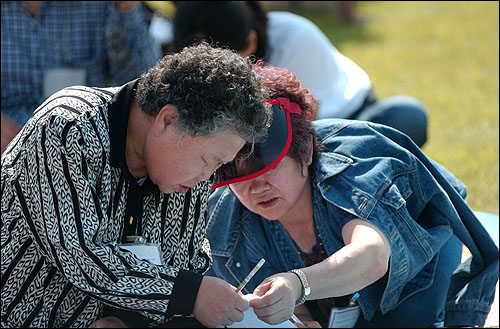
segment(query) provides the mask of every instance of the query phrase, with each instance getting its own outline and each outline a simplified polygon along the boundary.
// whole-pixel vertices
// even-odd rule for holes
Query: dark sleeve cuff
[[[203,277],[204,275],[180,269],[174,285],[166,315],[167,318],[176,315],[188,315],[192,313],[197,296]]]

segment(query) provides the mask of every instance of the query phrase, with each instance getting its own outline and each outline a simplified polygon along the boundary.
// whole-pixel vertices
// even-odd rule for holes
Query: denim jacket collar
[[[329,178],[338,174],[346,169],[349,165],[353,163],[352,159],[343,155],[331,152],[322,152],[320,156],[320,160],[315,163],[316,177],[316,182],[320,182],[324,181]]]

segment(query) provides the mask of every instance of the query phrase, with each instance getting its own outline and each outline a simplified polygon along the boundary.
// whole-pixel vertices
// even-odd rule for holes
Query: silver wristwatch
[[[302,305],[307,299],[310,294],[311,289],[310,288],[309,284],[305,275],[303,271],[299,269],[294,269],[289,272],[291,272],[297,275],[302,285],[303,289],[302,295],[299,301],[295,306]]]

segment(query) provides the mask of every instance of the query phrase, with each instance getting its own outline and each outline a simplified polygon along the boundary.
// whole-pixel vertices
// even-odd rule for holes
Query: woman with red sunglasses
[[[262,257],[266,262],[242,291],[259,296],[249,302],[260,319],[271,324],[281,323],[296,313],[308,327],[331,326],[339,312],[351,312],[350,327],[412,327],[482,325],[491,306],[498,276],[498,249],[465,202],[466,187],[447,170],[427,157],[409,137],[390,127],[367,122],[336,119],[326,119],[313,122],[315,105],[313,96],[290,71],[262,64],[255,67],[281,111],[274,105],[274,117],[267,140],[255,145],[249,145],[246,152],[218,170],[216,187],[221,187],[209,199],[208,237],[211,244],[213,264],[207,275],[219,276],[236,287]],[[473,252],[471,258],[461,264],[462,242]],[[279,116],[289,116],[289,120],[275,119]],[[291,143],[283,143],[290,134]]]

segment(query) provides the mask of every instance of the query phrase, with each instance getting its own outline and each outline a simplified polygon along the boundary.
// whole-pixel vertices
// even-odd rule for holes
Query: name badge
[[[44,98],[48,98],[50,96],[54,93],[66,87],[76,85],[86,85],[86,70],[82,68],[66,68],[57,68],[49,69],[44,72],[43,93]]]
[[[328,328],[353,328],[358,320],[360,313],[360,305],[354,305],[340,308],[338,307],[332,307],[330,315]]]
[[[133,243],[131,244],[118,244],[119,248],[127,250],[133,253],[137,258],[148,261],[155,265],[165,265],[162,258],[159,244],[147,243]]]

